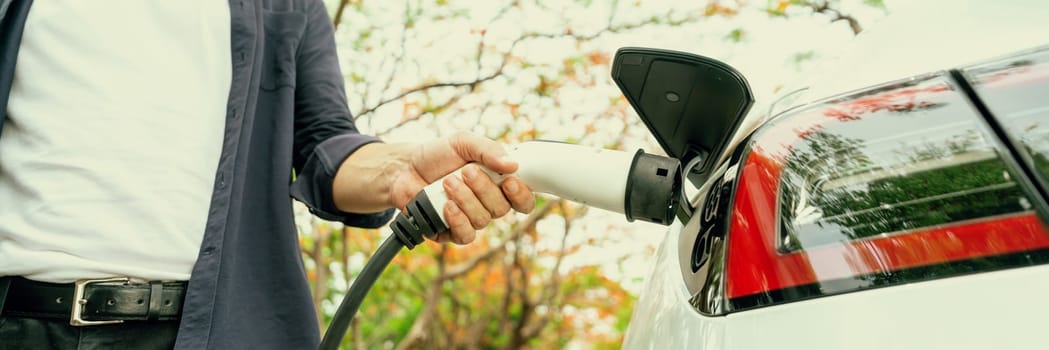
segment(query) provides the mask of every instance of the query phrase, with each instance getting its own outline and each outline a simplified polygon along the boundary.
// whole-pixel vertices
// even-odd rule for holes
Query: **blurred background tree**
[[[773,95],[794,74],[805,69],[809,62],[863,30],[860,18],[879,18],[887,12],[882,1],[674,1],[560,0],[460,1],[440,0],[326,0],[336,31],[350,105],[361,131],[380,136],[388,142],[425,140],[466,129],[510,144],[540,138],[608,148],[659,152],[659,148],[609,77],[612,56],[618,47],[639,46],[673,49],[717,58],[732,64],[748,76],[759,100]],[[360,349],[619,348],[655,245],[666,228],[644,223],[627,223],[620,216],[543,195],[531,215],[512,214],[482,231],[475,243],[467,246],[428,243],[396,258],[364,302],[343,346]],[[347,227],[314,218],[297,205],[297,220],[303,253],[319,319],[325,328],[357,272],[390,230],[369,230]]]

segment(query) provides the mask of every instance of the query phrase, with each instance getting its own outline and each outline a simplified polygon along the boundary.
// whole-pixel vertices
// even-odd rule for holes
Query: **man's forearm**
[[[333,182],[333,200],[338,209],[346,212],[357,213],[371,213],[402,205],[394,193],[394,185],[400,177],[411,170],[410,161],[411,154],[417,146],[405,144],[372,143],[363,146],[353,153],[340,165]]]
[[[496,183],[482,172],[480,165],[504,175],[517,171],[517,163],[505,158],[506,154],[501,145],[489,139],[462,132],[425,143],[388,144],[373,143],[362,146],[349,156],[338,168],[333,183],[333,201],[339,210],[351,213],[373,213],[393,207],[401,209],[420,191],[429,184],[444,179],[442,185],[449,201],[440,210],[450,230],[432,239],[465,244],[474,240],[476,230],[487,226],[493,219],[504,215],[512,208],[520,212],[529,212],[534,206],[534,196],[526,185],[514,176],[509,176],[500,183]],[[462,167],[462,176],[445,177]],[[473,161],[478,165],[465,166]]]

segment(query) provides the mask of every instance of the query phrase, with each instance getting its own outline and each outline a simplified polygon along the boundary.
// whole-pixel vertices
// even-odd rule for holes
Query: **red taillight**
[[[1002,149],[977,112],[943,74],[888,85],[805,108],[773,122],[755,135],[739,175],[729,231],[725,292],[735,309],[973,272],[1049,262],[1049,235],[1042,221],[1032,212],[1029,196],[1015,181],[1018,171],[1002,161]]]

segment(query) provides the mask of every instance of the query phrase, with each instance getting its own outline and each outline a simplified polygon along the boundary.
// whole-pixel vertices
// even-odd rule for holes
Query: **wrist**
[[[333,200],[339,210],[352,213],[369,213],[382,211],[394,207],[402,206],[400,190],[398,184],[407,172],[411,172],[410,161],[413,146],[405,144],[372,143],[363,146],[346,158],[338,168],[333,185]]]

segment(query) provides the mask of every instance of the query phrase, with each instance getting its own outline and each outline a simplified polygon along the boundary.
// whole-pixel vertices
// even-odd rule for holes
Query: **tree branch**
[[[542,290],[539,297],[534,302],[534,304],[541,305],[554,298],[560,285],[562,275],[560,274],[559,270],[566,255],[567,245],[567,240],[574,219],[582,216],[587,207],[582,207],[580,211],[571,216],[566,215],[566,203],[562,201],[560,206],[564,221],[564,233],[561,239],[560,245],[555,263],[551,271],[551,275],[547,284]],[[525,339],[533,338],[537,336],[551,319],[554,313],[554,307],[548,307],[548,312],[540,317],[522,331]]]
[[[329,237],[330,230],[325,230],[321,232],[316,232],[310,257],[314,262],[315,266],[314,271],[315,273],[313,295],[313,301],[315,310],[321,310],[321,305],[327,297],[328,287],[326,282],[329,271],[327,262],[327,258],[323,256],[323,249],[327,244]],[[318,312],[317,315],[319,322],[324,323],[323,313]]]
[[[348,228],[344,226],[341,231],[342,235],[341,240],[340,259],[342,266],[343,277],[345,281],[344,289],[349,290],[351,283],[351,274],[349,270],[349,259],[350,255],[349,250],[350,249],[349,244],[350,235],[352,234]]]
[[[424,299],[424,306],[414,321],[408,333],[395,348],[397,350],[405,350],[409,349],[416,344],[427,339],[427,331],[436,315],[436,310],[442,291],[441,286],[443,282],[439,279],[434,279],[431,284],[429,290]],[[445,269],[444,257],[445,247],[442,245],[436,255],[438,271],[438,275],[443,274]]]
[[[397,95],[380,101],[374,106],[365,109],[355,116],[355,120],[360,118],[373,112],[384,105],[401,99],[412,94],[436,88],[451,87],[468,87],[471,92],[477,85],[502,75],[506,61],[504,61],[497,71],[487,76],[470,81],[456,82],[443,82],[426,84],[404,91]]]
[[[479,350],[486,342],[485,331],[492,320],[492,316],[491,313],[481,313],[481,316],[471,322],[467,332],[466,331],[467,336],[465,339],[469,341],[464,347],[467,350]],[[490,264],[485,264],[482,273],[482,275],[487,275],[494,266]]]
[[[473,92],[478,85],[504,75],[504,70],[507,65],[514,50],[523,41],[535,39],[547,39],[570,38],[579,41],[589,41],[610,33],[617,33],[635,29],[654,24],[659,24],[675,26],[699,20],[700,16],[692,15],[677,19],[672,18],[673,12],[669,12],[662,17],[656,16],[639,22],[616,25],[611,24],[614,12],[610,16],[608,26],[600,30],[583,36],[570,31],[559,33],[526,33],[515,39],[507,50],[503,54],[503,60],[495,71],[485,76],[481,76],[479,61],[480,55],[484,48],[483,35],[478,49],[478,78],[469,81],[451,82],[440,82],[424,84],[404,91],[391,97],[381,100],[374,105],[363,109],[353,117],[355,121],[365,116],[373,113],[383,106],[401,99],[413,94],[439,88],[456,87],[469,87],[465,93]],[[416,119],[422,115],[412,118],[406,118],[407,123]],[[500,11],[496,19],[504,15],[505,11]]]
[[[521,262],[521,242],[522,236],[518,236],[515,242],[512,265],[518,272],[520,283],[520,287],[516,289],[521,307],[518,320],[514,324],[509,347],[513,349],[519,349],[523,347],[527,338],[523,337],[523,330],[525,326],[534,312],[534,305],[528,296],[528,276],[527,271]]]
[[[337,29],[341,23],[345,7],[349,4],[350,0],[340,0],[335,13],[333,20],[333,29]]]
[[[464,94],[460,94],[452,97],[440,105],[426,108],[415,115],[411,117],[403,119],[393,126],[382,131],[377,131],[373,133],[375,136],[380,137],[390,132],[410,123],[418,120],[428,113],[434,113],[445,109],[458,102],[460,98],[462,98]]]
[[[410,23],[409,19],[411,15],[410,10],[410,3],[405,0],[404,19],[401,30],[399,45],[399,50],[392,63],[392,68],[383,86],[379,91],[379,97],[383,96],[390,89],[404,59],[406,52],[406,44]],[[368,100],[370,90],[366,89],[362,95],[361,100],[361,106],[364,106]],[[369,130],[371,127],[372,118],[368,118]],[[383,63],[387,62],[385,59]]]
[[[360,319],[354,317],[351,321],[351,333],[353,336],[354,348],[361,349],[365,348],[365,343],[361,329],[360,324],[359,326]]]
[[[841,11],[830,7],[828,1],[822,1],[817,3],[809,2],[803,4],[811,9],[812,9],[814,13],[818,13],[831,16],[831,22],[842,21],[846,21],[855,36],[863,30],[858,20],[854,17],[850,15],[842,13]]]

